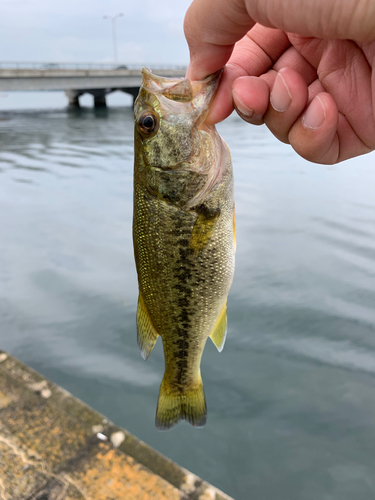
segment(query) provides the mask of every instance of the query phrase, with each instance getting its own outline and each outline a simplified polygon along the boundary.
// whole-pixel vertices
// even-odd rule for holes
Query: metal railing
[[[162,69],[170,69],[181,70],[186,69],[187,65],[159,64],[152,63],[136,64],[120,63],[116,64],[110,63],[95,63],[73,62],[33,62],[25,61],[27,62],[11,61],[0,61],[0,69],[31,69],[42,70],[65,69],[80,69],[84,70],[93,69],[106,69],[110,70],[119,69],[140,69],[145,66],[151,69],[153,68]]]

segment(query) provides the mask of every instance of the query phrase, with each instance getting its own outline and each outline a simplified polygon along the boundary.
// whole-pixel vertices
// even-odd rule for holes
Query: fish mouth
[[[142,67],[142,87],[148,92],[155,95],[162,95],[168,99],[176,102],[187,103],[191,103],[193,108],[198,116],[208,114],[209,108],[218,88],[223,72],[223,68],[201,80],[196,81],[192,81],[186,78],[176,78],[164,77],[153,74],[149,68]],[[202,122],[205,120],[198,120]]]
[[[224,67],[215,72],[207,76],[201,80],[191,80],[185,77],[174,78],[172,77],[165,77],[154,74],[151,69],[146,67],[142,67],[141,71],[142,77],[142,86],[147,89],[153,92],[161,91],[161,94],[165,90],[179,84],[183,82],[188,82],[195,87],[197,92],[200,88],[200,87],[208,85],[212,83],[219,83],[224,70]]]
[[[195,95],[205,90],[207,95],[209,91],[210,95],[214,96],[216,92],[222,77],[225,68],[221,68],[221,69],[214,73],[209,75],[202,80],[190,81],[193,88],[193,94]]]

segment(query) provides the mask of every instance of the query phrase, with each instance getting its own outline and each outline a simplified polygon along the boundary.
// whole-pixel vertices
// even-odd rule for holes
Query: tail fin
[[[202,380],[199,375],[199,381],[195,387],[187,389],[183,392],[179,392],[170,387],[164,376],[160,387],[158,404],[156,414],[156,419],[155,423],[158,430],[167,430],[171,428],[181,420],[184,419],[192,425],[198,427],[202,427],[206,424],[207,413],[206,402]]]

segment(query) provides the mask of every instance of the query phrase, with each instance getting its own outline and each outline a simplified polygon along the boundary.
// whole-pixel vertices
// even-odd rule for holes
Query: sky
[[[116,24],[118,47],[118,59],[120,63],[137,64],[167,64],[188,65],[189,55],[183,32],[183,19],[191,0],[12,0],[0,0],[0,61],[106,62],[113,62],[113,52],[111,22],[103,19],[103,15],[112,16],[121,12],[125,15],[117,19]]]

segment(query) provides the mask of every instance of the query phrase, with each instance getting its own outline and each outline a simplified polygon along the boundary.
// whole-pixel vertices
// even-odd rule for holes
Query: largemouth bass
[[[165,373],[161,384],[156,414],[156,428],[167,430],[183,419],[195,426],[203,426],[206,422],[207,410],[200,368],[201,359],[207,338],[211,338],[219,351],[223,349],[227,328],[227,298],[234,274],[235,231],[233,174],[229,149],[214,127],[204,123],[221,76],[220,72],[200,81],[157,77],[143,67],[142,72],[143,81],[135,106],[135,149],[133,237],[139,288],[137,319],[138,344],[143,358],[147,359],[160,334],[162,339],[165,359]]]

